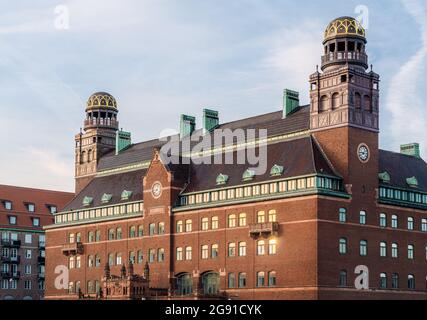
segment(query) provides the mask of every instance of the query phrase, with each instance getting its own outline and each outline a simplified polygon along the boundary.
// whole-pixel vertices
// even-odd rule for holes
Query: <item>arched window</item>
[[[360,211],[359,219],[359,223],[363,225],[367,224],[367,215],[366,211]]]
[[[79,281],[77,281],[75,285],[75,289],[77,294],[79,294],[81,291],[81,282]]]
[[[209,259],[209,246],[207,245],[203,245],[201,248],[201,253],[202,259]]]
[[[228,246],[228,256],[231,257],[235,257],[236,255],[236,244],[234,243],[229,243]]]
[[[202,275],[202,283],[203,293],[206,295],[213,295],[218,294],[220,287],[220,278],[218,273],[214,272],[208,272]]]
[[[228,288],[235,288],[236,283],[235,285],[236,278],[235,280],[235,274],[233,273],[229,273],[228,276]]]
[[[242,256],[246,256],[246,246],[247,248],[246,242],[239,242],[239,256],[244,257]]]
[[[138,237],[143,237],[144,234],[143,229],[143,225],[140,225],[138,228]]]
[[[101,231],[99,230],[97,230],[95,234],[95,240],[96,242],[100,242],[101,240]]]
[[[192,288],[193,282],[191,275],[187,273],[185,273],[177,276],[177,293],[182,296],[191,295],[193,292]]]
[[[339,93],[334,93],[332,96],[332,109],[334,110],[340,107],[341,105],[341,98]]]
[[[387,289],[387,274],[385,273],[381,273],[380,276],[380,288],[383,289]]]
[[[114,240],[115,238],[115,230],[113,229],[109,229],[108,234],[108,240]]]
[[[265,220],[265,212],[263,211],[259,211],[257,214],[257,223],[263,223],[267,222]]]
[[[81,268],[81,256],[77,256],[76,259],[76,268],[79,269]]]
[[[90,268],[94,266],[94,257],[93,255],[89,255],[88,258],[88,267]]]
[[[347,210],[344,208],[340,208],[339,211],[339,221],[343,223],[345,223],[347,220]]]
[[[380,257],[386,257],[387,255],[387,243],[385,242],[380,242]]]
[[[391,219],[392,223],[392,228],[398,228],[398,216],[396,215],[392,215],[392,221]]]
[[[414,258],[414,246],[410,244],[409,246],[408,244],[408,258],[409,260],[413,260]]]
[[[232,214],[228,216],[228,227],[231,228],[235,228],[236,226],[236,215],[234,214]]]
[[[91,154],[93,154],[91,149],[90,151],[89,149],[88,154],[88,162],[92,161],[93,155]]]
[[[178,247],[176,250],[176,260],[178,261],[182,261],[183,259],[183,249],[182,247]]]
[[[178,222],[177,220],[176,227],[176,232],[178,233],[182,233],[183,231],[183,221],[179,220]]]
[[[117,228],[116,233],[116,238],[117,240],[121,240],[122,238],[122,228],[118,227],[120,228]]]
[[[257,287],[261,287],[265,286],[265,272],[261,271],[262,272],[257,272]]]
[[[380,216],[379,223],[380,227],[384,228],[387,227],[387,217],[385,213],[381,213]]]
[[[92,281],[88,281],[87,284],[87,290],[89,294],[91,294],[95,293],[95,291],[94,282]]]
[[[339,253],[343,255],[343,254],[347,254],[347,239],[345,238],[340,238],[339,243]]]
[[[69,256],[69,269],[74,269],[75,267],[75,259],[72,255],[70,258]]]
[[[245,227],[247,224],[247,217],[246,213],[240,213],[239,216],[239,226],[241,227]]]
[[[397,243],[393,243],[392,246],[392,258],[398,258],[398,245]]]
[[[320,98],[319,109],[319,113],[325,112],[328,111],[329,107],[328,105],[329,101],[328,97],[325,95]]]
[[[74,282],[69,282],[68,287],[68,293],[70,294],[74,294],[75,292]]]
[[[149,234],[150,236],[155,235],[156,229],[156,225],[155,223],[151,223],[149,226]]]
[[[268,286],[272,287],[275,286],[276,286],[277,282],[277,276],[275,271],[270,271],[268,274]]]
[[[99,255],[97,253],[95,256],[95,265],[96,267],[100,267],[101,265],[101,259]]]
[[[263,240],[261,240],[257,242],[257,255],[265,255],[265,241]]]
[[[367,249],[368,251],[367,246],[368,244],[366,240],[361,240],[360,243],[360,256],[367,256]]]
[[[163,248],[159,248],[158,251],[157,255],[158,261],[159,262],[164,262],[165,258],[165,250]]]
[[[115,262],[114,255],[113,253],[109,253],[108,258],[109,267],[110,266],[114,266],[115,263],[113,262]]]
[[[408,221],[407,226],[408,230],[414,230],[414,218],[412,217],[408,217]]]
[[[186,220],[185,225],[185,231],[188,232],[192,232],[192,220]]]
[[[88,231],[88,242],[90,243],[94,242],[95,238],[94,237],[94,232],[90,231],[89,233]]]
[[[116,265],[122,265],[122,255],[121,253],[117,253],[116,258]]]
[[[77,243],[81,243],[82,241],[81,233],[76,233],[76,241]]]

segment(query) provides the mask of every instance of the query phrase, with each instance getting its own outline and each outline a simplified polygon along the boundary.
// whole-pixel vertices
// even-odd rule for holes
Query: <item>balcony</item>
[[[368,56],[365,54],[360,52],[344,51],[342,52],[335,52],[322,56],[321,60],[322,64],[322,68],[324,68],[330,65],[336,64],[351,63],[359,64],[366,68],[368,68]]]
[[[0,272],[0,274],[1,278],[5,279],[9,279],[18,280],[20,277],[20,273],[19,271],[15,272],[5,272],[4,271]]]
[[[120,128],[119,127],[119,122],[115,120],[107,118],[106,119],[100,118],[95,118],[91,119],[88,119],[84,121],[84,125],[86,129],[90,128],[99,127],[112,127],[116,129]]]
[[[2,262],[4,263],[19,264],[20,262],[20,256],[12,257],[10,257],[2,256],[1,259]]]
[[[250,236],[253,237],[267,237],[273,235],[277,235],[279,231],[279,224],[276,222],[270,222],[268,223],[262,223],[252,224],[249,226],[250,232]]]
[[[75,243],[63,245],[62,249],[62,253],[67,256],[81,254],[83,254],[84,250],[83,244],[81,242],[77,242]]]
[[[21,240],[16,240],[2,239],[1,241],[1,245],[2,247],[19,248],[21,247]]]
[[[37,259],[38,264],[45,264],[45,259],[47,258],[39,256]]]

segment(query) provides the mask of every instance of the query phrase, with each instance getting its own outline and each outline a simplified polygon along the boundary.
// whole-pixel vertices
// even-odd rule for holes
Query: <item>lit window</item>
[[[117,253],[116,258],[116,265],[121,265],[122,263],[122,255],[121,253]]]
[[[186,247],[185,253],[186,255],[186,259],[187,261],[191,261],[192,259],[192,247]]]
[[[32,235],[30,234],[26,234],[25,237],[25,243],[27,244],[31,244],[32,242]]]
[[[236,253],[236,244],[234,243],[229,243],[228,248],[228,256],[231,257],[235,257]]]
[[[91,255],[89,255],[88,258],[88,267],[90,268],[94,266],[94,257]]]
[[[277,222],[277,215],[276,210],[270,210],[269,213],[269,222]]]
[[[53,214],[57,213],[57,207],[55,206],[50,206],[49,209],[50,209],[50,213]]]
[[[209,230],[209,218],[205,217],[206,218],[202,218],[202,224],[201,226],[203,231],[205,231]]]
[[[212,230],[215,230],[219,228],[219,219],[216,215],[215,217],[212,217]]]
[[[263,240],[261,240],[257,242],[257,255],[265,255],[265,241]]]
[[[70,257],[69,260],[69,269],[74,269],[75,267],[75,259],[74,257]]]
[[[261,211],[257,213],[257,223],[265,223],[265,212],[263,211]]]
[[[236,216],[235,214],[231,214],[230,216],[229,214],[228,221],[228,227],[231,228],[235,228],[236,226]]]
[[[240,215],[239,213],[239,226],[241,227],[245,227],[247,224],[247,217],[245,213],[241,213]]]
[[[186,229],[185,227],[186,232],[191,232],[192,230],[192,220],[186,220],[186,224],[185,222],[186,227]]]
[[[209,257],[209,246],[207,245],[203,245],[201,249],[201,253],[202,259],[208,259]]]
[[[161,222],[158,225],[158,233],[159,235],[163,235],[165,232],[165,223]]]
[[[269,241],[269,255],[275,255],[277,252],[277,240],[273,239],[272,239],[270,240]]]
[[[183,222],[181,221],[177,221],[176,226],[176,232],[178,233],[182,233],[183,231]]]
[[[239,256],[244,257],[242,256],[246,256],[246,242],[240,242],[239,245]]]

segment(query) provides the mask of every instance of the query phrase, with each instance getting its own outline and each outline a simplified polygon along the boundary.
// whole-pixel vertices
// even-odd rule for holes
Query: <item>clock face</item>
[[[153,184],[152,189],[152,194],[154,198],[159,198],[161,196],[162,190],[162,185],[158,182],[157,182]]]
[[[368,162],[370,156],[369,152],[369,148],[365,144],[361,144],[358,149],[358,156],[360,161],[365,163]]]

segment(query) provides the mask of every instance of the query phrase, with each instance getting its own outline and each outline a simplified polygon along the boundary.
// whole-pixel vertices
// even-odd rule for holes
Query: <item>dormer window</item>
[[[53,214],[57,213],[57,207],[52,205],[52,206],[49,207],[51,214]]]
[[[83,203],[82,201],[83,206],[90,206],[93,202],[93,198],[91,197],[86,196],[85,198],[84,196]]]
[[[35,204],[31,203],[27,203],[25,204],[28,211],[29,212],[33,213],[34,211],[35,213]]]
[[[384,173],[379,173],[379,178],[381,182],[386,183],[390,183],[391,179],[391,177],[389,173],[387,172],[382,172]]]
[[[229,176],[221,173],[222,174],[219,174],[216,180],[216,184],[219,185],[224,185],[228,182],[229,178]]]
[[[275,165],[274,165],[271,170],[270,173],[271,176],[274,177],[282,175],[284,171],[284,167],[283,166]]]
[[[101,199],[102,203],[109,203],[111,201],[112,197],[112,195],[110,194],[104,194]]]
[[[121,200],[129,200],[132,195],[133,192],[131,191],[124,190],[121,195]]]
[[[12,203],[13,202],[9,201],[5,200],[7,201],[3,201],[4,206],[6,210],[12,210]]]
[[[243,181],[249,181],[253,180],[255,175],[255,171],[249,169],[244,172],[242,177]]]
[[[411,187],[417,188],[418,186],[418,181],[416,177],[410,177],[412,178],[407,178],[406,180],[408,185]]]

